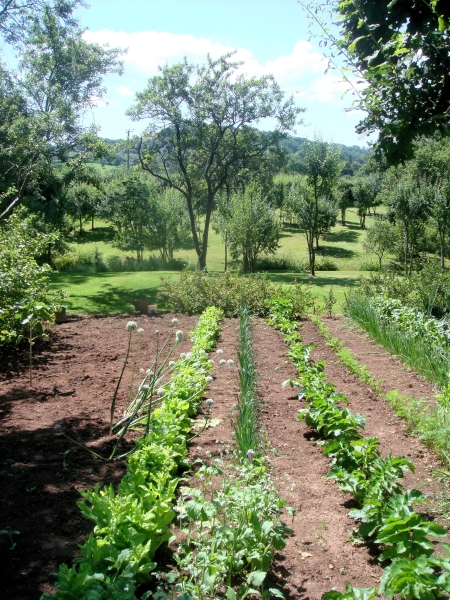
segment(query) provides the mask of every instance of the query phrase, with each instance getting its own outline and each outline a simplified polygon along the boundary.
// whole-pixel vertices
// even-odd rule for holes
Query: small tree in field
[[[228,214],[226,226],[231,253],[234,258],[242,257],[244,273],[254,273],[257,259],[261,254],[273,254],[277,251],[280,234],[280,230],[278,221],[265,196],[252,185],[245,193],[233,195],[231,199],[231,209]]]
[[[333,203],[333,192],[339,176],[340,168],[340,150],[334,150],[332,146],[320,139],[316,139],[308,143],[305,152],[305,161],[307,169],[305,180],[299,182],[291,188],[291,206],[295,214],[300,229],[305,235],[307,242],[309,258],[310,274],[315,276],[315,249],[314,245],[320,235],[322,224],[328,225],[328,217],[322,220],[320,215],[330,212],[321,208],[324,202]]]
[[[396,243],[397,233],[395,227],[385,219],[379,218],[376,217],[371,227],[367,229],[367,236],[363,243],[363,247],[366,252],[375,254],[379,261],[379,268],[382,269],[382,260],[384,255],[393,249]]]

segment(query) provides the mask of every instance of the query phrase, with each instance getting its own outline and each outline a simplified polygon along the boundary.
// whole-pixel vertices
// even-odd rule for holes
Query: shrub
[[[284,286],[272,283],[267,279],[267,274],[258,274],[246,276],[240,276],[228,272],[219,276],[212,276],[202,272],[193,272],[183,271],[179,279],[175,281],[169,278],[162,278],[162,291],[159,292],[159,296],[171,310],[192,315],[201,313],[209,306],[214,305],[223,310],[225,316],[237,316],[239,312],[239,306],[245,303],[251,313],[266,316],[269,312],[269,305],[272,298],[281,296],[288,299],[291,305],[295,307],[295,312],[304,316],[314,304],[314,300],[309,289],[297,283],[290,286]]]
[[[378,272],[383,271],[383,267],[381,266],[380,268],[379,262],[378,262],[374,260],[367,260],[360,263],[358,270],[363,271]]]
[[[339,269],[338,265],[337,264],[332,258],[326,257],[317,257],[315,265],[315,270],[318,271],[338,271]]]
[[[49,314],[53,314],[59,305],[62,295],[52,294],[49,289],[49,281],[47,273],[51,268],[47,265],[39,265],[35,258],[44,254],[49,244],[53,244],[54,235],[40,234],[35,231],[30,220],[23,210],[18,210],[7,221],[0,224],[0,294],[0,343],[9,343],[19,341],[25,331],[25,326],[29,330],[30,315],[43,310]]]
[[[307,259],[297,259],[290,255],[283,254],[272,257],[266,257],[257,261],[256,271],[277,271],[275,270],[286,271],[301,272],[310,270]]]

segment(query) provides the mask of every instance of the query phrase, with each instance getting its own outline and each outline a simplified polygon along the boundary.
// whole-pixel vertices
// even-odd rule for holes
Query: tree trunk
[[[316,250],[317,250],[321,249],[319,247],[319,239],[320,235],[316,235],[315,237],[316,243]]]
[[[229,233],[225,232],[225,236],[224,261],[224,272],[227,272],[228,262],[228,234]]]
[[[341,209],[341,222],[342,226],[345,226],[346,224],[346,209],[344,208],[345,209]]]

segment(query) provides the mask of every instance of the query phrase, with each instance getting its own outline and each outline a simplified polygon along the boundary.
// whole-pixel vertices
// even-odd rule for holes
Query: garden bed
[[[105,455],[111,446],[108,430],[110,404],[126,352],[127,334],[125,326],[129,316],[97,319],[76,318],[53,329],[50,341],[36,345],[33,389],[28,386],[26,349],[4,349],[1,354],[0,387],[1,515],[0,529],[21,532],[0,537],[2,561],[2,587],[5,596],[13,600],[38,598],[42,592],[52,590],[53,574],[61,562],[71,563],[77,552],[77,545],[85,540],[93,525],[82,517],[75,503],[80,499],[78,491],[120,480],[126,470],[121,462],[100,461],[62,436],[61,430]],[[280,493],[297,512],[292,527],[295,532],[285,549],[277,555],[272,583],[290,598],[318,598],[333,587],[342,591],[347,580],[356,586],[375,586],[381,571],[370,547],[353,547],[347,540],[354,523],[348,516],[350,498],[343,494],[332,481],[325,479],[328,461],[314,442],[315,436],[304,424],[295,421],[300,404],[290,388],[281,388],[281,382],[295,376],[295,369],[286,356],[287,348],[281,335],[259,319],[254,331],[257,366],[260,373],[259,391],[263,400],[261,419],[269,445],[272,475]],[[380,437],[382,454],[390,452],[411,457],[417,472],[406,476],[405,487],[430,488],[430,469],[437,461],[418,441],[406,436],[402,422],[394,417],[389,407],[341,366],[313,324],[305,323],[301,331],[304,343],[313,342],[319,345],[313,356],[327,362],[327,379],[350,398],[352,410],[367,415],[367,434]],[[215,400],[212,417],[221,421],[197,437],[191,448],[191,457],[219,454],[224,445],[232,441],[229,414],[238,390],[237,368],[218,370],[207,394]],[[149,368],[155,349],[154,329],[159,329],[162,335],[171,328],[171,315],[137,318],[138,326],[145,328],[137,368]],[[238,320],[228,319],[222,324],[222,336],[218,344],[227,358],[235,358]],[[128,397],[129,370],[122,383],[117,414],[122,410]],[[179,316],[179,328],[186,332],[194,327],[197,318]],[[378,362],[375,377],[387,381],[392,375]],[[404,386],[417,386],[416,376],[403,370]],[[187,340],[176,350],[182,352],[190,348]],[[283,517],[290,524],[290,515]]]

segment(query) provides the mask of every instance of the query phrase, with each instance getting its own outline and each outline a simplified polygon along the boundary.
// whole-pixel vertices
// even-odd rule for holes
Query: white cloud
[[[260,76],[266,74],[273,74],[278,83],[284,87],[296,83],[304,77],[310,77],[324,71],[325,66],[321,54],[315,50],[311,43],[301,40],[297,42],[291,54],[277,57],[262,64],[254,57],[250,50],[243,48],[237,48],[204,38],[198,38],[188,35],[181,35],[164,32],[146,31],[135,33],[117,32],[105,29],[98,32],[86,31],[84,37],[89,41],[113,47],[120,47],[129,49],[123,58],[125,65],[148,77],[157,73],[159,65],[169,64],[182,60],[185,55],[191,62],[203,62],[208,52],[214,59],[230,51],[237,50],[234,59],[245,63],[240,70],[252,76]]]
[[[134,96],[135,93],[130,87],[126,86],[119,86],[115,88],[115,90],[120,96],[124,96],[127,97]]]

